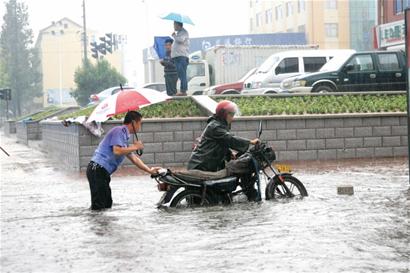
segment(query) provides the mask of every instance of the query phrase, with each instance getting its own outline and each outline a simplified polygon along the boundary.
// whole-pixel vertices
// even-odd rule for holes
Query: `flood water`
[[[88,184],[84,174],[68,173],[49,161],[45,154],[16,143],[14,139],[1,137],[1,146],[7,149],[11,158],[0,153],[1,173],[1,272],[223,272],[410,272],[410,194],[408,176],[407,159],[357,161],[331,164],[313,163],[312,169],[305,166],[296,167],[295,174],[305,184],[310,196],[302,200],[284,202],[238,203],[231,206],[181,210],[158,210],[155,206],[161,195],[156,189],[156,183],[146,176],[114,176],[111,183],[114,205],[112,209],[100,213],[88,210],[90,200]],[[337,185],[352,184],[356,193],[352,196],[337,196]]]

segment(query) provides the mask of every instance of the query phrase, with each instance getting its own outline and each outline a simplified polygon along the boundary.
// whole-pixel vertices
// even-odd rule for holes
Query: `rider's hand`
[[[136,151],[139,150],[143,150],[144,148],[144,146],[141,141],[133,141],[135,142],[131,145],[129,146],[132,148]]]
[[[255,145],[260,143],[260,140],[257,138],[252,140],[251,139],[250,144]]]
[[[148,172],[152,175],[158,174],[158,171],[162,168],[160,167],[152,167],[151,169],[150,167],[150,172]]]

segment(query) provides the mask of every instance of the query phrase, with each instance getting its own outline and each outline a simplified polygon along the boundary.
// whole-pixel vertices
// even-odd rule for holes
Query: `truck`
[[[250,45],[225,45],[223,46],[217,46],[201,51],[192,52],[189,57],[189,64],[187,70],[188,90],[187,95],[202,95],[204,91],[214,85],[235,82],[252,69],[260,65],[270,56],[274,53],[291,50],[319,49],[317,45],[270,45],[266,46]],[[163,67],[159,64],[159,60],[149,59],[145,68],[145,72],[150,82],[163,82]]]

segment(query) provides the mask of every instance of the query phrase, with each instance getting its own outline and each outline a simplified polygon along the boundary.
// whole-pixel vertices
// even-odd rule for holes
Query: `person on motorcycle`
[[[250,140],[240,137],[234,135],[230,132],[230,128],[236,114],[238,114],[239,110],[236,104],[227,100],[225,100],[218,103],[215,114],[208,119],[207,125],[203,132],[199,143],[195,148],[192,153],[188,163],[188,169],[190,170],[194,169],[204,171],[215,172],[225,168],[225,162],[231,160],[232,156],[231,149],[243,153],[247,151],[250,145],[255,145],[260,142],[258,138]]]

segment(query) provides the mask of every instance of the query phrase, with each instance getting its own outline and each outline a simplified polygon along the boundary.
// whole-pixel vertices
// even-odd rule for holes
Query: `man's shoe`
[[[185,93],[179,92],[175,95],[178,96],[187,96],[187,94]]]

